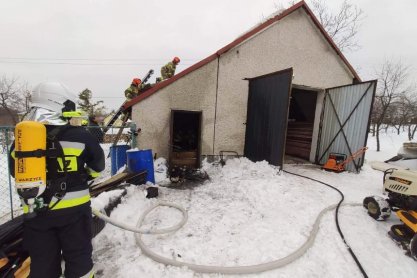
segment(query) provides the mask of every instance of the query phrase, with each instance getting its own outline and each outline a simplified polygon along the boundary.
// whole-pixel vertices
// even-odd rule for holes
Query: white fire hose
[[[139,246],[144,254],[155,261],[166,265],[170,265],[178,267],[187,267],[192,270],[199,273],[241,274],[253,274],[280,268],[293,262],[302,256],[313,244],[318,232],[320,222],[325,213],[336,208],[337,204],[332,205],[325,208],[319,213],[306,240],[300,247],[290,254],[282,258],[270,262],[245,266],[217,266],[201,265],[178,261],[157,254],[145,245],[141,238],[141,234],[161,234],[172,233],[178,230],[184,226],[188,219],[187,211],[182,207],[178,205],[161,201],[148,208],[141,216],[138,221],[136,227],[127,225],[109,217],[101,213],[101,212],[93,208],[93,214],[108,223],[125,230],[135,233],[136,242]],[[177,224],[169,228],[145,230],[141,228],[144,220],[150,212],[160,206],[171,207],[180,211],[183,216],[182,220]],[[346,204],[350,206],[362,206],[362,204]]]

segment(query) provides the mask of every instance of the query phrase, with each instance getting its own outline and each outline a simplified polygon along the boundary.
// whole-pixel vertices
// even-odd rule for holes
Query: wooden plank
[[[312,142],[312,138],[310,137],[304,136],[290,135],[292,136],[287,136],[287,142],[290,141],[295,141],[306,142],[310,142],[308,143]]]
[[[123,183],[127,182],[128,183],[133,183],[134,181],[143,179],[143,183],[144,182],[146,175],[147,171],[143,171],[139,173],[130,173],[126,172],[120,173],[111,177],[111,178],[105,181],[90,188],[90,195],[94,197],[103,192],[120,187]]]
[[[18,270],[14,273],[14,277],[17,278],[25,278],[29,277],[30,271],[30,266],[31,260],[29,256],[23,263]]]
[[[133,174],[127,172],[123,172],[112,176],[108,179],[100,183],[96,184],[92,186],[91,185],[91,189],[96,189],[118,181],[123,179]]]
[[[293,148],[286,148],[286,154],[289,155],[306,159],[309,159],[310,153],[310,149],[295,148],[295,147]]]
[[[171,161],[171,165],[176,166],[183,166],[196,167],[197,163],[197,158],[182,158],[180,159],[176,158],[172,158]]]
[[[286,154],[289,155],[305,159],[309,159],[310,154],[311,150],[312,137],[313,133],[313,127],[314,127],[313,123],[299,122],[289,122],[288,125],[286,144]]]
[[[173,158],[180,158],[178,159],[186,158],[184,159],[191,158],[197,158],[198,154],[197,150],[193,151],[189,151],[177,152],[172,152]]]

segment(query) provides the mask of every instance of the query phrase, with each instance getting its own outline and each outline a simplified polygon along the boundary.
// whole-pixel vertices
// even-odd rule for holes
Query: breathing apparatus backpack
[[[37,213],[53,209],[64,197],[66,192],[67,171],[65,165],[64,153],[61,145],[57,139],[58,135],[70,128],[65,126],[57,127],[48,132],[46,128],[42,123],[31,121],[22,121],[16,125],[15,132],[15,186],[18,193],[28,207],[27,216],[34,217]],[[53,196],[58,200],[52,207],[48,206]],[[58,175],[60,168],[62,173]],[[59,164],[59,157],[62,165]]]

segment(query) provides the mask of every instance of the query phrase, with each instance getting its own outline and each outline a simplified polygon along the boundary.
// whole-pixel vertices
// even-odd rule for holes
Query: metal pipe
[[[8,173],[9,191],[10,203],[11,219],[15,218],[14,217],[13,208],[13,199],[12,195],[13,193],[12,189],[11,172],[10,165],[8,161],[7,160]],[[9,128],[5,128],[6,145],[7,155],[8,156],[10,151],[9,146],[10,145],[9,138]]]
[[[135,122],[131,122],[130,124],[131,140],[131,148],[133,149],[137,147],[137,126]]]

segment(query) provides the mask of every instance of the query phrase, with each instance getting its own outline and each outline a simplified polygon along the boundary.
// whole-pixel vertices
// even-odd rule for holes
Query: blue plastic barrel
[[[116,174],[118,170],[127,164],[127,158],[126,151],[131,148],[130,147],[129,145],[116,145],[110,147],[111,165],[111,174],[112,176]]]
[[[146,181],[149,182],[155,183],[154,170],[153,157],[151,148],[147,150],[136,150],[128,151],[127,154],[127,166],[129,171],[137,173],[146,169],[147,173]]]

